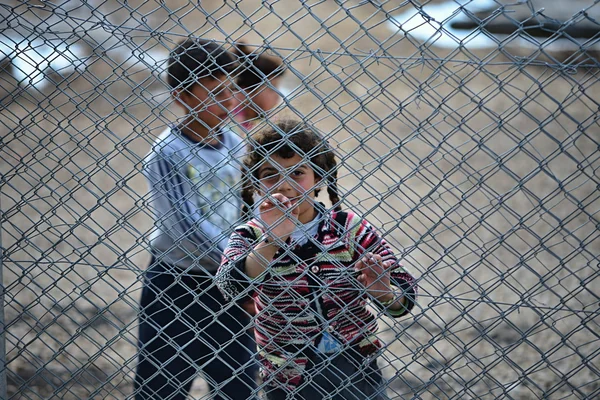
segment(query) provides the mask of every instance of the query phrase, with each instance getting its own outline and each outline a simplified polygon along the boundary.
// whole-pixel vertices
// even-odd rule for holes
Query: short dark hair
[[[264,83],[268,80],[276,78],[280,76],[286,71],[286,67],[282,59],[271,55],[268,55],[263,47],[252,47],[247,45],[243,42],[239,42],[233,46],[232,52],[237,58],[239,63],[239,67],[235,74],[238,86],[243,89],[247,89]]]
[[[201,39],[194,39],[190,38],[182,41],[172,50],[169,57],[167,82],[172,89],[180,89],[187,90],[201,79],[211,78],[214,79],[218,76],[231,73],[235,68],[237,64],[234,56],[222,46],[212,41]]]

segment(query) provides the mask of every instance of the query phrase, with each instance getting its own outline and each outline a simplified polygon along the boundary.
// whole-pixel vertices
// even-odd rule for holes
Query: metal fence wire
[[[210,399],[282,398],[290,390],[293,398],[374,399],[591,399],[600,397],[600,115],[600,0],[517,0],[347,1],[5,0],[0,3],[0,189],[1,269],[3,298],[0,397],[10,399]],[[249,185],[263,185],[253,198],[259,206],[245,215],[266,224],[265,204],[287,225],[296,218],[294,208],[265,195],[278,184],[311,211],[310,188],[303,191],[301,175],[321,174],[318,213],[305,215],[293,238],[282,244],[273,224],[262,238],[259,229],[232,230],[243,222],[240,205],[242,158],[246,144],[254,144],[263,157],[244,172]],[[194,85],[170,85],[169,54],[188,37],[227,52],[210,52],[207,70],[186,64]],[[300,121],[304,131],[320,133],[337,159],[336,169],[319,161],[317,148],[282,128],[285,120]],[[239,79],[260,59],[274,61],[277,67],[246,88]],[[284,135],[271,154],[256,143],[270,131]],[[399,258],[402,264],[359,260],[369,251]],[[255,116],[245,121],[241,106],[253,103]],[[258,103],[282,98],[272,110]],[[334,203],[355,214],[332,213]],[[329,195],[336,177],[338,201]],[[283,143],[295,157],[280,156]],[[179,58],[199,56],[187,49]],[[256,278],[249,270],[267,270]]]

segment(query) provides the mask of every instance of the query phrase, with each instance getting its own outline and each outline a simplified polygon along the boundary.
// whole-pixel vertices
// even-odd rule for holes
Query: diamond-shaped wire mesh
[[[5,0],[0,3],[0,189],[0,220],[4,305],[5,375],[7,399],[162,398],[267,398],[272,387],[251,358],[265,359],[251,339],[254,333],[263,351],[279,339],[265,334],[264,315],[281,318],[275,328],[286,334],[314,312],[322,327],[346,317],[357,325],[347,328],[364,339],[366,329],[350,310],[358,297],[365,311],[376,318],[380,348],[335,382],[322,381],[322,398],[520,399],[591,399],[600,397],[600,124],[600,0],[307,1],[73,0],[30,1]],[[415,307],[405,316],[393,319],[354,278],[322,277],[304,287],[336,304],[336,315],[291,306],[310,303],[298,288],[308,275],[324,267],[287,250],[280,251],[300,272],[292,283],[277,278],[276,259],[269,260],[273,282],[252,282],[258,314],[231,328],[240,306],[224,298],[212,277],[198,277],[199,270],[163,260],[161,272],[146,270],[157,254],[150,235],[160,228],[176,241],[166,252],[189,241],[183,256],[202,261],[221,252],[233,225],[211,236],[202,230],[208,220],[216,226],[242,217],[219,212],[239,203],[240,182],[225,185],[220,197],[201,200],[207,190],[200,174],[175,185],[183,196],[155,222],[158,198],[171,199],[167,193],[148,191],[148,153],[156,150],[159,134],[181,123],[184,114],[167,82],[168,53],[187,37],[210,39],[227,50],[241,41],[282,60],[286,70],[275,87],[284,101],[251,129],[252,134],[288,117],[322,133],[338,160],[337,176],[342,209],[364,216],[389,245],[419,286]],[[379,394],[359,395],[352,384],[362,374],[380,370]],[[179,218],[187,202],[201,206],[186,215],[196,222],[187,228],[164,228],[164,218]],[[142,352],[163,354],[150,362],[153,373],[134,384],[139,357]],[[159,347],[137,341],[142,327],[166,340]],[[304,350],[318,353],[317,338],[296,332]],[[232,169],[241,170],[238,153],[249,139],[245,136],[228,157]],[[156,325],[158,303],[170,310],[169,321]],[[347,285],[349,299],[335,294],[337,278]],[[305,383],[317,375],[312,358],[302,378]],[[357,257],[348,262],[330,262],[334,269],[354,268]],[[236,362],[243,340],[249,368]],[[140,304],[142,289],[152,291],[152,304]],[[228,392],[225,388],[238,378],[248,386]],[[300,293],[292,305],[282,305],[289,293]],[[245,134],[239,123],[227,118],[227,126]],[[248,237],[244,241],[248,258],[255,245]],[[340,236],[351,235],[356,226],[345,225]],[[168,366],[175,358],[179,369],[173,376]],[[161,283],[149,288],[149,278],[158,276]],[[220,368],[221,381],[206,375]],[[245,280],[226,275],[233,285]],[[329,207],[326,190],[318,196]],[[333,354],[316,354],[331,362]]]

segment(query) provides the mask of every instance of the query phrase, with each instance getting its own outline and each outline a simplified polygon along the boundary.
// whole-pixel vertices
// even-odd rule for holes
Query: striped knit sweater
[[[228,299],[242,301],[249,295],[253,296],[256,305],[255,334],[262,366],[261,376],[268,384],[293,388],[299,385],[308,360],[304,353],[306,349],[317,345],[321,333],[326,329],[343,345],[356,347],[365,357],[377,351],[381,344],[374,336],[377,330],[377,321],[366,306],[367,294],[359,282],[352,275],[354,264],[366,251],[381,255],[384,260],[397,260],[389,247],[368,222],[351,212],[325,211],[322,206],[318,234],[304,245],[279,249],[268,269],[254,280],[250,280],[245,273],[245,258],[263,238],[263,232],[259,224],[254,220],[237,228],[231,236],[216,277],[218,286]],[[413,278],[397,261],[390,271],[393,286],[404,292],[407,299],[407,308],[399,311],[385,310],[390,316],[399,317],[406,314],[414,305],[416,290]],[[386,309],[375,301],[380,310]]]

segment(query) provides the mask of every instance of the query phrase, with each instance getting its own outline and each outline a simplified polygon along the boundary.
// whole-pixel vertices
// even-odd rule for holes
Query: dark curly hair
[[[278,121],[249,138],[248,152],[243,161],[242,196],[243,204],[242,213],[245,218],[250,219],[252,215],[251,211],[254,205],[254,198],[255,188],[253,183],[258,179],[258,171],[265,158],[272,154],[287,159],[291,158],[297,154],[304,158],[309,159],[311,167],[317,176],[327,182],[327,190],[330,200],[336,211],[341,210],[337,184],[337,163],[334,153],[324,138],[314,130],[302,122],[288,119]],[[315,189],[315,195],[319,194],[319,189]]]

